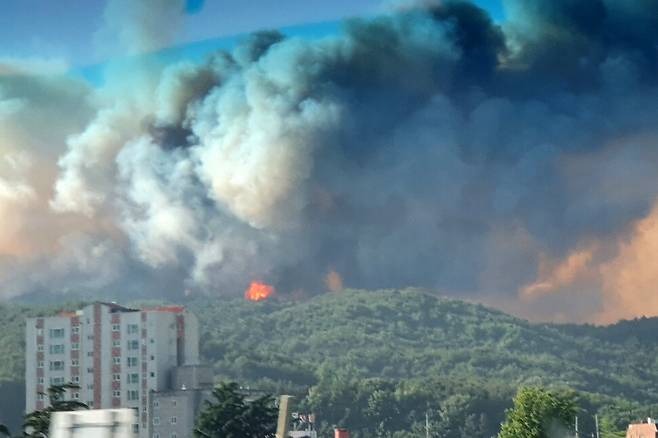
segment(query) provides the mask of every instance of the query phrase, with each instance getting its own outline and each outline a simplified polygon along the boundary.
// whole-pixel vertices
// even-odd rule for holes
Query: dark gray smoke
[[[533,317],[563,319],[598,318],[609,302],[607,267],[621,254],[620,239],[634,239],[636,222],[651,214],[658,188],[658,106],[658,2],[647,0],[507,0],[508,18],[501,26],[471,2],[449,1],[406,7],[376,18],[347,21],[340,36],[312,41],[286,37],[276,32],[255,33],[231,53],[219,52],[202,65],[183,64],[144,73],[145,79],[127,90],[110,90],[85,129],[67,139],[51,204],[58,215],[82,215],[95,223],[110,223],[89,233],[102,236],[130,255],[130,276],[116,275],[98,290],[139,279],[145,290],[159,272],[180,272],[168,292],[240,293],[253,278],[274,284],[280,292],[322,292],[328,272],[341,275],[344,286],[372,288],[420,286],[455,296],[482,299]],[[572,296],[568,305],[560,294],[523,301],[518,291],[535,281],[532,291],[566,291]],[[588,252],[576,262],[567,261],[577,251]],[[125,258],[114,264],[121,273]]]

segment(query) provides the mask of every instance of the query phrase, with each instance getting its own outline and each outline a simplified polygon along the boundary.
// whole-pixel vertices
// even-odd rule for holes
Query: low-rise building
[[[630,424],[627,429],[626,438],[658,438],[658,429],[654,420],[650,418],[646,423],[642,423]]]
[[[173,370],[171,390],[151,391],[149,411],[153,414],[150,429],[150,438],[192,438],[196,419],[203,406],[203,402],[210,399],[212,395],[213,381],[212,371],[209,367],[201,366],[181,366]]]

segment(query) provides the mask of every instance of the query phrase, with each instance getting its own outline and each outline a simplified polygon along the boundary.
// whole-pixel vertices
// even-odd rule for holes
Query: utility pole
[[[596,434],[596,438],[600,438],[599,431],[598,416],[599,415],[595,414],[595,424]]]
[[[426,409],[425,420],[425,424],[426,438],[428,438],[430,437],[429,430],[429,417],[428,412]]]
[[[578,417],[576,414],[575,419],[575,436],[578,437],[579,437],[578,424]]]

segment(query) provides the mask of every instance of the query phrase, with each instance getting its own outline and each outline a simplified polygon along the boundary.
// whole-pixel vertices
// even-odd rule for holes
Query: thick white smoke
[[[500,28],[483,11],[465,2],[411,2],[387,16],[348,22],[340,35],[316,41],[287,38],[273,31],[252,35],[231,53],[219,52],[201,64],[184,63],[163,67],[135,59],[126,67],[108,69],[108,83],[101,89],[90,90],[85,84],[20,75],[0,76],[0,149],[6,157],[0,168],[0,223],[8,230],[0,240],[0,277],[4,296],[61,291],[177,296],[185,292],[236,293],[254,278],[274,283],[281,292],[303,289],[310,293],[344,286],[371,287],[422,286],[459,296],[476,297],[536,318],[608,320],[635,312],[634,297],[618,291],[635,282],[621,281],[618,273],[629,265],[617,258],[652,247],[643,243],[619,244],[620,239],[646,239],[658,178],[658,158],[655,153],[658,85],[650,70],[658,64],[657,38],[650,23],[630,31],[622,25],[653,7],[628,8],[597,1],[588,17],[567,1],[508,1],[511,20]],[[119,1],[110,3],[104,32],[118,32],[124,53],[142,53],[171,43],[182,9],[182,2],[143,2],[134,10]],[[610,316],[610,303],[622,300],[627,311]]]

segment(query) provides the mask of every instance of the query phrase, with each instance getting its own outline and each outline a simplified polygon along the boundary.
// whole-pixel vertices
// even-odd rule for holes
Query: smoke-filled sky
[[[334,35],[312,39],[265,30],[244,38],[233,50],[213,53],[202,62],[183,61],[171,64],[139,56],[106,65],[101,88],[64,74],[70,62],[30,56],[7,56],[0,65],[0,298],[47,294],[85,293],[105,297],[178,297],[191,294],[241,294],[252,279],[273,284],[280,295],[335,293],[344,287],[380,288],[417,286],[445,295],[484,302],[532,319],[603,322],[658,313],[658,83],[658,1],[652,0],[504,0],[505,21],[466,1],[378,1],[377,13],[345,21]],[[180,28],[190,14],[204,14],[204,3],[175,0],[107,1],[93,37],[97,60],[117,53],[138,55],[180,43]]]

